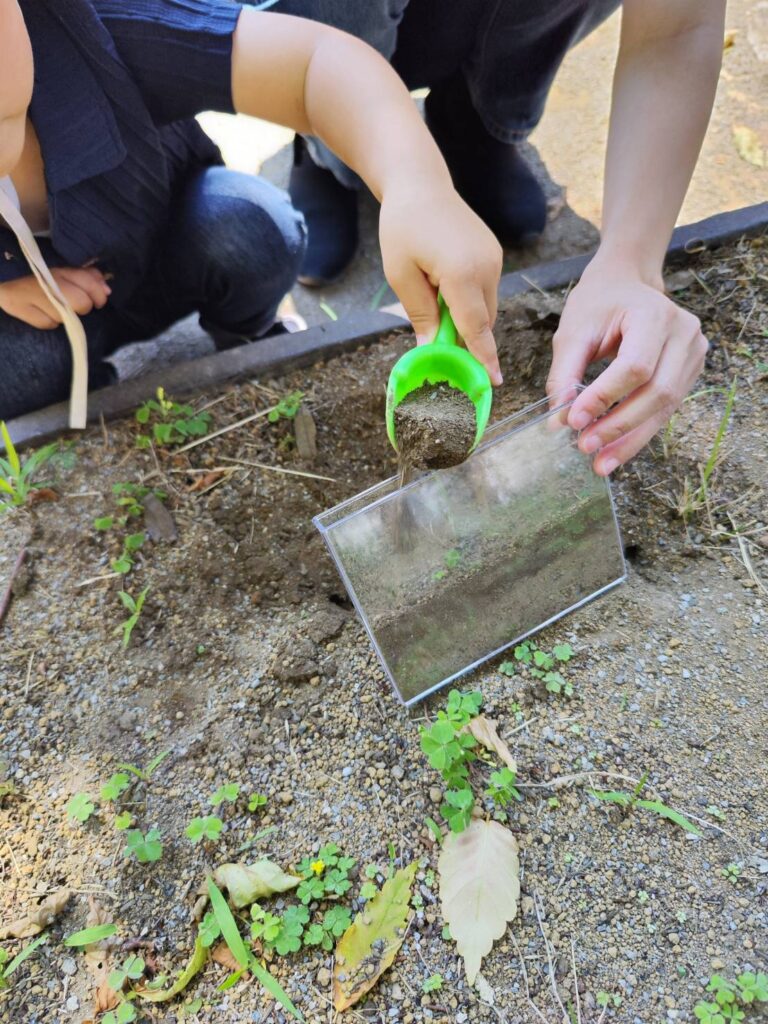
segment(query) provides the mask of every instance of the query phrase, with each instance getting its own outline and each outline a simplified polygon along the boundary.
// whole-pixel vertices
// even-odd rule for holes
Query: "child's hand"
[[[582,431],[578,445],[586,454],[600,450],[594,461],[595,472],[605,476],[634,456],[667,422],[701,373],[708,345],[697,317],[674,304],[661,290],[625,272],[590,266],[578,286],[571,292],[553,341],[554,353],[546,391],[552,397],[582,380],[588,364],[607,357],[614,361],[577,397],[567,417],[571,428]]]
[[[19,279],[0,284],[0,310],[38,329],[48,330],[58,327],[62,322],[59,313],[49,301],[34,276],[30,275]],[[63,293],[76,313],[84,315],[105,305],[112,291],[101,272],[96,267],[82,268],[68,268],[53,268],[51,272]]]
[[[502,267],[502,250],[494,235],[450,187],[420,189],[411,182],[404,185],[394,195],[383,193],[380,220],[380,240],[386,277],[401,301],[412,324],[419,344],[432,341],[438,328],[439,315],[436,297],[437,289],[443,295],[458,330],[470,351],[485,365],[494,385],[502,384],[502,379],[492,330],[497,314],[497,290]]]

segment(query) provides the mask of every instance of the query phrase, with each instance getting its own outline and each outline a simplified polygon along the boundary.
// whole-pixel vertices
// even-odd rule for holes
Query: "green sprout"
[[[0,456],[0,509],[0,513],[25,504],[32,492],[45,485],[34,480],[41,467],[53,457],[59,446],[55,443],[44,446],[29,455],[22,461],[12,441],[4,421],[0,421],[0,434],[5,450],[5,457]]]

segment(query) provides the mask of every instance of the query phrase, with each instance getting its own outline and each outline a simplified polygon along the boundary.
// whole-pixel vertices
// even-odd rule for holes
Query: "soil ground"
[[[51,471],[59,499],[4,515],[0,537],[0,589],[24,544],[30,559],[0,630],[0,771],[17,792],[0,801],[0,922],[20,916],[61,885],[75,893],[44,946],[18,970],[0,1001],[0,1021],[10,1024],[70,1024],[93,1019],[93,984],[82,954],[63,948],[60,938],[84,926],[90,895],[120,927],[119,942],[142,939],[163,971],[179,970],[192,952],[195,892],[209,870],[223,861],[269,856],[286,867],[332,840],[363,865],[388,863],[391,842],[397,864],[423,859],[417,882],[421,905],[393,967],[351,1018],[397,1024],[536,1020],[525,993],[520,955],[530,977],[531,997],[551,1024],[560,1024],[549,993],[542,927],[554,948],[553,969],[565,1000],[574,1003],[571,957],[575,962],[583,1021],[600,1020],[599,992],[612,998],[603,1020],[623,1024],[689,1022],[709,974],[768,967],[768,689],[768,511],[768,244],[760,239],[699,257],[669,282],[680,301],[697,311],[713,344],[701,385],[665,434],[615,479],[614,490],[629,566],[629,582],[540,634],[543,647],[567,640],[577,652],[567,671],[575,696],[543,694],[523,675],[507,678],[492,661],[466,679],[465,688],[478,688],[516,755],[524,801],[513,808],[509,822],[521,845],[521,913],[482,966],[496,1006],[468,987],[451,943],[444,941],[433,870],[438,854],[424,818],[439,815],[440,781],[419,751],[418,724],[442,705],[444,694],[407,712],[395,700],[310,518],[396,471],[384,428],[384,388],[390,366],[408,343],[404,335],[280,380],[251,382],[203,398],[218,429],[272,405],[275,397],[299,389],[317,425],[317,455],[301,460],[292,443],[292,421],[259,419],[179,455],[137,450],[132,420],[90,429],[67,449],[75,461]],[[496,397],[495,420],[541,397],[548,366],[552,305],[563,300],[529,293],[502,309],[499,339],[505,387]],[[160,828],[166,851],[155,865],[125,861],[109,804],[82,826],[68,822],[64,806],[77,791],[94,795],[121,761],[142,765],[167,749],[145,796],[132,807],[139,826]],[[177,543],[145,543],[129,576],[119,581],[108,574],[120,535],[95,531],[92,520],[115,511],[112,484],[131,481],[162,489],[180,531]],[[217,992],[226,970],[211,963],[187,995],[202,998],[201,1024],[284,1021],[256,982]],[[335,1019],[329,1001],[330,954],[302,952],[271,967],[312,1024]],[[647,791],[699,822],[700,839],[644,811],[624,816],[587,795],[586,786],[626,788],[647,771]],[[219,845],[193,846],[183,835],[190,818],[211,812],[209,794],[230,780],[269,798],[260,812],[229,809]],[[734,378],[737,399],[702,507],[679,514],[699,485]],[[149,586],[145,609],[126,652],[113,632],[125,618],[116,594],[121,585],[134,594]],[[146,1014],[158,1024],[181,1019],[177,1003]],[[438,971],[445,980],[441,991],[423,995],[422,981]],[[272,826],[244,853],[240,847]]]

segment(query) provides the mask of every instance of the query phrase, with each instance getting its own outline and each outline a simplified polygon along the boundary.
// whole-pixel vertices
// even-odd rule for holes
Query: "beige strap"
[[[0,179],[0,215],[14,232],[25,257],[44,293],[61,318],[72,350],[73,369],[70,399],[69,424],[71,428],[82,429],[87,425],[88,357],[86,335],[81,321],[68,302],[46,264],[35,238],[18,208],[15,190],[8,179]]]

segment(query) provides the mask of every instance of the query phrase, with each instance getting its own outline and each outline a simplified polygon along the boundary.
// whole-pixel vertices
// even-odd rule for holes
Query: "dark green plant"
[[[148,448],[153,442],[158,445],[168,447],[181,444],[192,438],[205,435],[211,423],[210,412],[196,412],[191,406],[178,403],[166,397],[164,389],[160,387],[156,393],[156,399],[151,399],[141,405],[135,413],[136,420],[141,426],[150,428],[150,434],[139,433],[136,440],[137,447]]]

